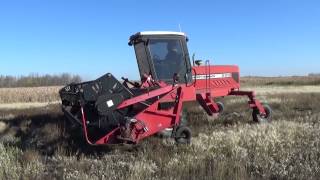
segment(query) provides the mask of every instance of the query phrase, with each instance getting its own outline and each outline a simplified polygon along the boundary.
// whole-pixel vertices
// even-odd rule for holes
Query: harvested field
[[[241,81],[242,85],[247,86],[293,86],[312,85],[320,85],[320,76],[293,76],[289,77],[245,77],[241,78]]]
[[[290,92],[291,93],[315,93],[320,92],[320,77],[317,76],[313,77],[243,77],[241,80],[242,85],[242,89],[247,90],[253,89],[259,94],[270,94]],[[0,104],[25,103],[55,103],[61,100],[59,99],[58,91],[63,87],[59,86],[51,86],[47,87],[37,87],[15,88],[0,88]]]
[[[276,179],[318,179],[320,172],[320,94],[318,86],[302,85],[289,86],[289,90],[283,86],[266,86],[258,85],[256,89],[259,98],[269,103],[274,110],[273,121],[268,124],[256,124],[251,122],[251,110],[247,108],[246,99],[229,97],[221,99],[225,104],[226,110],[217,119],[209,118],[203,111],[196,107],[192,107],[187,110],[187,118],[193,133],[192,143],[188,145],[176,145],[173,140],[154,137],[148,139],[136,146],[123,146],[91,147],[86,144],[79,130],[69,130],[62,113],[59,104],[53,104],[28,108],[0,108],[0,169],[0,179],[139,179]]]
[[[59,99],[58,92],[61,87],[59,86],[50,86],[48,87],[37,87],[17,88],[0,88],[0,102],[1,104],[10,103],[19,103],[24,102],[22,103],[37,102],[51,102],[58,101]]]

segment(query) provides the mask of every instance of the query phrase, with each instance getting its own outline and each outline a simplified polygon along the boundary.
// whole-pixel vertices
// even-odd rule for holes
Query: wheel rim
[[[191,135],[191,131],[190,133],[189,129],[180,129],[180,132],[178,129],[178,133],[176,135],[175,139],[178,143],[187,144],[185,143],[190,143]]]
[[[269,106],[263,105],[265,106],[263,106],[266,114],[265,115],[261,115],[263,118],[268,119],[270,118],[271,114],[271,110]]]
[[[255,109],[253,113],[254,122],[255,121],[262,123],[261,122],[263,123],[264,122],[269,122],[271,117],[271,108],[267,105],[263,105],[263,107],[265,111],[266,114],[265,115],[261,114],[260,113],[258,109]]]
[[[176,138],[181,139],[188,139],[188,135],[184,130],[181,134],[182,135],[180,135]]]

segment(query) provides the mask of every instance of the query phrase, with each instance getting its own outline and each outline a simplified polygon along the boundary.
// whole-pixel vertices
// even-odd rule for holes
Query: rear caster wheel
[[[216,103],[218,107],[219,108],[218,113],[222,113],[224,110],[224,104],[222,102],[218,102]]]
[[[181,144],[189,144],[191,141],[191,129],[185,126],[179,126],[175,134],[175,139],[176,143]]]
[[[266,115],[264,115],[260,114],[259,110],[256,108],[254,109],[252,113],[253,121],[259,123],[264,123],[271,122],[272,110],[270,106],[266,104],[262,104],[263,107],[266,113]]]

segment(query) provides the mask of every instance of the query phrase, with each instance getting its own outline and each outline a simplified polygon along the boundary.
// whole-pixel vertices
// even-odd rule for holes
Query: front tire
[[[266,123],[271,122],[272,112],[272,110],[270,106],[266,104],[262,104],[263,107],[266,113],[266,115],[264,115],[260,114],[259,110],[257,108],[253,109],[252,115],[253,119],[254,122],[261,123]]]
[[[170,138],[172,137],[173,129],[174,128],[166,128],[166,129],[156,134],[160,137],[163,138]],[[184,111],[183,110],[181,117],[180,123],[179,126],[187,126],[188,122],[187,121],[187,115],[185,114],[188,114]]]
[[[175,139],[176,143],[181,144],[189,144],[191,142],[191,138],[192,134],[191,133],[191,129],[185,126],[179,126],[175,134]]]

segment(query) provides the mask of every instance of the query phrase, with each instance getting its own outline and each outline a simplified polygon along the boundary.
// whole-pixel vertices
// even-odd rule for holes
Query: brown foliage
[[[61,87],[59,86],[50,86],[48,87],[36,87],[16,88],[0,88],[0,103],[7,103],[32,102],[54,102],[59,101],[59,97],[58,92]]]

